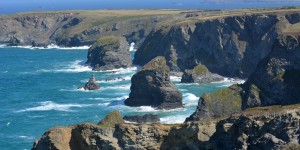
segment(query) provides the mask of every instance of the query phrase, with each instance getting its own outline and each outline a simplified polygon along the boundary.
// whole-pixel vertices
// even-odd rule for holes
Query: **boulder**
[[[95,77],[93,73],[91,77],[89,80],[85,85],[83,88],[85,89],[83,90],[96,90],[100,88],[99,84],[97,83]]]
[[[87,64],[91,65],[94,68],[92,69],[98,71],[103,70],[109,70],[123,68],[127,68],[132,66],[132,61],[130,55],[129,49],[129,45],[126,40],[125,38],[121,37],[110,36],[108,37],[104,37],[97,40],[88,51],[88,57]]]
[[[217,74],[211,73],[206,67],[206,66],[200,64],[189,70],[187,69],[185,70],[183,75],[182,76],[181,83],[208,83],[212,82],[221,81],[225,79],[221,76]]]
[[[144,114],[146,115],[138,116],[125,116],[122,118],[126,121],[138,123],[159,123],[160,121],[160,117],[159,119],[158,115],[148,114]]]
[[[113,127],[118,124],[120,124],[125,123],[125,122],[122,117],[120,111],[114,111],[110,113],[104,118],[100,121],[99,121],[98,125],[102,126]]]
[[[143,66],[143,68],[134,75],[131,80],[131,91],[128,99],[125,100],[125,104],[129,106],[150,106],[155,107],[159,109],[172,109],[182,107],[182,95],[177,88],[170,79],[169,72],[169,68],[166,64],[165,58],[158,56],[150,61],[150,62]]]

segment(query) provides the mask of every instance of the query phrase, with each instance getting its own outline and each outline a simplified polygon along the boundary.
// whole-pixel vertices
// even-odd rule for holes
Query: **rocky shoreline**
[[[255,13],[247,13],[246,10],[237,11],[233,16],[231,11],[227,14],[218,11],[206,12],[176,12],[152,15],[152,13],[138,17],[136,15],[124,16],[123,20],[110,20],[111,16],[107,17],[108,22],[89,22],[83,14],[88,12],[68,13],[54,13],[34,15],[26,14],[0,17],[0,42],[5,42],[11,45],[23,45],[44,46],[51,43],[67,46],[93,45],[88,52],[88,65],[92,66],[94,71],[108,70],[131,67],[133,64],[143,66],[131,79],[131,93],[124,103],[129,106],[149,106],[161,109],[171,109],[184,107],[182,103],[182,95],[170,79],[170,74],[182,75],[181,83],[208,83],[223,80],[223,76],[232,77],[248,78],[247,83],[234,85],[212,93],[205,93],[200,97],[196,111],[181,124],[171,125],[158,124],[157,116],[152,115],[124,117],[117,111],[112,112],[96,124],[86,123],[62,127],[55,127],[45,132],[33,145],[33,150],[57,149],[203,149],[299,149],[300,99],[300,35],[300,14],[298,9],[262,9]],[[83,89],[94,90],[99,88],[93,75]],[[132,62],[129,51],[129,45],[132,41],[137,43],[138,49]],[[143,124],[125,123],[124,119],[130,121]]]

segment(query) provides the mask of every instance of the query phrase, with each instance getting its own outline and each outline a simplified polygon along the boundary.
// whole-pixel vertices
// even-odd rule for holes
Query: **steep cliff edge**
[[[205,94],[201,96],[196,111],[185,121],[191,121],[227,116],[238,112],[247,108],[266,106],[296,104],[300,103],[300,62],[300,36],[298,35],[282,33],[276,40],[272,46],[271,52],[262,60],[258,64],[252,75],[249,78],[243,85],[235,85],[225,89],[223,89],[211,94]]]
[[[47,150],[62,149],[66,150],[70,149],[74,150],[79,149],[83,150],[94,149],[182,149],[235,149],[278,149],[299,148],[300,116],[300,105],[291,105],[289,106],[276,106],[261,108],[256,108],[250,109],[226,119],[219,119],[193,122],[175,125],[151,124],[145,125],[129,124],[123,123],[112,126],[104,126],[87,123],[63,127],[55,127],[45,132],[42,137],[35,141],[32,150]]]
[[[200,64],[205,65],[211,72],[219,74],[223,76],[236,77],[240,77],[244,78],[249,76],[254,70],[259,62],[271,52],[272,47],[278,36],[278,35],[300,22],[300,16],[299,12],[286,12],[249,13],[243,13],[230,15],[226,16],[221,14],[204,17],[199,16],[191,19],[187,19],[179,21],[163,22],[153,30],[138,49],[135,55],[134,64],[140,65],[144,65],[153,58],[157,56],[163,56],[167,59],[168,65],[172,71],[183,71],[186,69],[191,69]]]
[[[0,43],[6,43],[9,45],[23,45],[40,46],[42,47],[51,44],[55,44],[61,46],[75,46],[92,45],[98,38],[105,36],[122,36],[126,38],[129,43],[135,42],[138,47],[150,32],[160,21],[164,21],[170,19],[174,19],[178,17],[184,17],[183,11],[171,10],[92,10],[86,11],[57,11],[47,12],[25,13],[20,13],[12,15],[0,15]]]

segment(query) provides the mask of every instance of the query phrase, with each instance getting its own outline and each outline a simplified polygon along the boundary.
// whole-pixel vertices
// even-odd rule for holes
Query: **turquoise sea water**
[[[159,110],[149,107],[128,107],[124,105],[124,99],[129,96],[130,88],[130,77],[137,71],[138,67],[127,69],[123,69],[112,71],[98,72],[94,72],[87,66],[83,65],[86,60],[87,50],[70,50],[50,49],[38,50],[22,48],[9,48],[1,47],[0,52],[0,150],[12,149],[16,150],[23,149],[30,149],[35,139],[41,136],[45,131],[54,126],[65,126],[78,123],[89,122],[96,123],[108,113],[114,110],[120,110],[123,115],[138,115],[148,113],[158,114],[163,123],[182,123],[186,117],[193,113],[197,105],[199,97],[205,92],[210,93],[230,85],[233,82],[228,82],[205,84],[179,84],[180,78],[172,77],[172,79],[183,94],[185,107],[183,108],[171,110]],[[78,90],[77,87],[84,85],[88,80],[93,72],[101,85],[101,90],[91,91]]]

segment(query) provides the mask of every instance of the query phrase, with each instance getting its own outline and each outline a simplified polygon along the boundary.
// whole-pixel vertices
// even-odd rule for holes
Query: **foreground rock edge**
[[[235,148],[242,149],[282,149],[299,148],[300,116],[300,104],[295,105],[277,106],[251,108],[239,113],[235,114],[228,118],[218,118],[180,124],[166,125],[168,124],[136,124],[122,123],[106,126],[89,123],[78,124],[64,127],[54,127],[45,132],[40,138],[35,141],[32,150],[62,149],[66,150],[71,149],[231,149]],[[113,112],[112,114],[120,115],[119,113]]]

